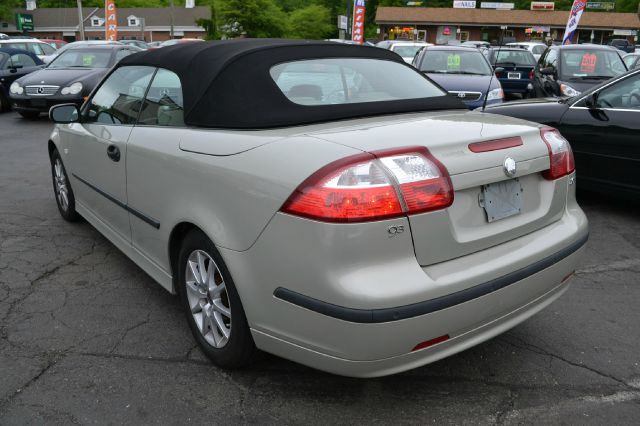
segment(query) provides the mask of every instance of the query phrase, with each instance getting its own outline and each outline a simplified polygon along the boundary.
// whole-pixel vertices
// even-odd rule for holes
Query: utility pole
[[[174,37],[174,8],[173,10],[174,5],[173,0],[169,0],[170,10],[170,39],[173,39]]]
[[[78,15],[79,23],[80,40],[85,41],[84,23],[82,9],[82,0],[77,0]]]

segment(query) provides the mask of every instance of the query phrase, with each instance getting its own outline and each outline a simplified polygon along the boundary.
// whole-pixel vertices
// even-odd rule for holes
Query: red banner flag
[[[366,8],[365,4],[365,0],[355,0],[354,3],[353,17],[352,34],[352,40],[361,44],[365,43],[364,42],[364,34],[365,12]]]
[[[105,17],[106,21],[105,26],[105,39],[111,41],[117,41],[117,26],[116,9],[115,0],[105,0]]]

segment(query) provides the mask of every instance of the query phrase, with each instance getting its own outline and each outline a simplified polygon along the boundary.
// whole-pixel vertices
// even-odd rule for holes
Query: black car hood
[[[29,85],[48,85],[63,86],[74,82],[90,80],[94,81],[100,78],[108,72],[107,68],[59,68],[54,69],[50,68],[44,68],[44,69],[34,72],[23,77],[18,80],[20,84],[24,86]]]

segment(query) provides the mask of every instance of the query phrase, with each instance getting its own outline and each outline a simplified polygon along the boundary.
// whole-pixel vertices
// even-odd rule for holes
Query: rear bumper
[[[407,305],[390,308],[372,309],[357,309],[339,306],[321,301],[281,287],[277,288],[274,292],[274,297],[312,311],[337,319],[350,322],[371,324],[397,321],[437,312],[464,303],[471,301],[527,279],[535,274],[555,265],[582,248],[588,240],[588,234],[584,234],[577,240],[556,253],[520,269],[505,275],[467,289],[432,299]]]
[[[244,252],[220,250],[236,282],[256,344],[261,349],[312,367],[347,376],[372,377],[396,373],[429,363],[461,351],[503,332],[535,314],[566,291],[566,279],[575,270],[588,234],[588,221],[570,193],[567,197],[567,205],[556,221],[542,228],[489,248],[421,268],[416,258],[411,235],[403,234],[390,238],[387,233],[388,226],[408,225],[407,218],[356,225],[323,224],[279,213],[272,220],[253,247]],[[414,352],[416,345],[446,335],[450,339]]]
[[[470,329],[461,331],[447,340],[430,347],[396,356],[366,361],[346,359],[320,352],[274,336],[252,328],[252,335],[257,346],[266,351],[305,365],[335,374],[346,376],[364,378],[385,376],[420,367],[458,353],[488,340],[514,327],[542,310],[563,295],[569,289],[569,284],[566,280],[527,303],[501,316]],[[463,307],[463,314],[476,308],[478,304],[482,305],[489,304],[500,298],[510,296],[503,291],[498,291],[492,295],[483,297]],[[428,329],[430,321],[440,321],[438,317],[428,315],[417,320],[412,324],[407,324],[407,328]],[[531,285],[530,281],[524,281],[517,286],[524,287]],[[357,336],[355,338],[363,345],[368,344]],[[380,339],[385,339],[384,331],[380,330]],[[458,314],[458,309],[449,313],[453,315]],[[421,334],[417,329],[414,334]],[[422,330],[422,335],[427,334]]]

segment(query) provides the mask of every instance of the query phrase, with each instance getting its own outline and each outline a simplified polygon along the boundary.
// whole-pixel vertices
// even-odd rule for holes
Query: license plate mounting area
[[[518,178],[504,181],[482,185],[479,197],[479,205],[484,208],[489,223],[515,215],[520,214],[522,210],[524,199],[524,192]]]

